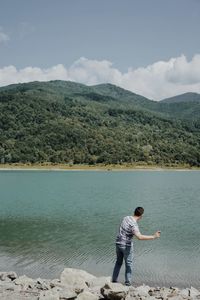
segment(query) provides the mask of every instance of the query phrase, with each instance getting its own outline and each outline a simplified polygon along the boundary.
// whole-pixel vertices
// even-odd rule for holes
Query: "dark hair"
[[[134,215],[137,216],[141,216],[144,212],[144,208],[142,207],[137,207],[134,212]]]

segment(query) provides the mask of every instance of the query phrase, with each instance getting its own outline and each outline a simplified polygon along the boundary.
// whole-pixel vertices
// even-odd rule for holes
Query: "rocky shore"
[[[137,287],[132,286],[128,287],[118,283],[111,283],[111,277],[96,277],[82,270],[67,268],[61,273],[60,278],[51,280],[49,279],[40,279],[42,278],[33,279],[26,276],[19,276],[14,272],[0,272],[0,300],[22,300],[26,299],[35,300],[71,300],[75,299],[80,300],[101,300],[105,299],[116,300],[129,300],[134,299],[141,300],[146,299],[153,300],[158,299],[165,300],[200,299],[200,291],[192,287],[181,290],[175,287],[166,288],[164,287],[151,287],[144,285]]]

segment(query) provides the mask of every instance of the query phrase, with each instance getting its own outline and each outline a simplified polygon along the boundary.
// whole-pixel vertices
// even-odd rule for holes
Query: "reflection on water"
[[[119,172],[86,172],[2,171],[0,175],[0,259],[1,269],[6,271],[11,270],[34,277],[42,277],[53,278],[58,277],[64,267],[78,267],[99,275],[111,275],[115,257],[115,249],[114,240],[121,218],[126,215],[131,213],[136,206],[141,205],[145,207],[145,216],[139,224],[142,233],[151,234],[158,229],[162,231],[161,239],[154,241],[135,241],[135,271],[134,280],[136,284],[144,283],[155,285],[200,286],[199,277],[200,262],[196,258],[200,253],[199,229],[200,195],[200,172],[196,171],[186,172],[161,171]],[[123,272],[120,278],[123,282]]]

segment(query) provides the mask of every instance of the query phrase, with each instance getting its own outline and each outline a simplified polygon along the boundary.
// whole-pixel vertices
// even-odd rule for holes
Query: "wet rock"
[[[101,293],[104,297],[105,299],[116,300],[125,299],[126,295],[127,296],[129,289],[128,287],[123,285],[119,283],[108,283],[102,288],[101,289]]]

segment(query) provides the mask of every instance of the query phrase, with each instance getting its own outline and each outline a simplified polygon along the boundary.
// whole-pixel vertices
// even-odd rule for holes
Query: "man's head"
[[[141,219],[142,216],[144,212],[144,208],[142,207],[137,207],[134,212],[134,216],[138,218],[136,219]]]

